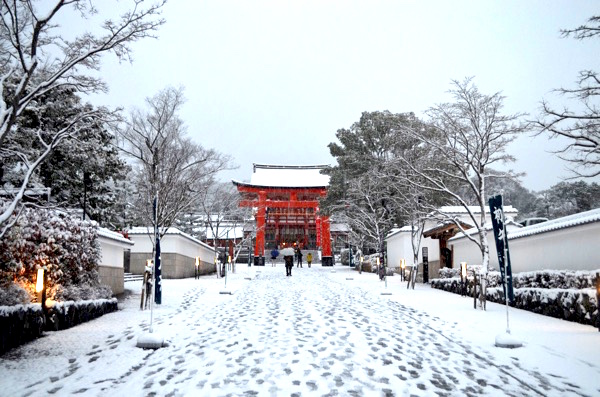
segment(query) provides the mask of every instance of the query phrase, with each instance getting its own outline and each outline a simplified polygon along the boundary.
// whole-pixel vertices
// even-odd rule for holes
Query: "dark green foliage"
[[[561,182],[553,186],[548,190],[541,192],[541,196],[536,203],[536,216],[541,216],[553,219],[597,208],[600,208],[600,186],[596,183],[588,183],[585,181],[579,181],[575,182]]]
[[[13,283],[28,291],[32,299],[36,296],[34,289],[37,276],[37,268],[44,268],[47,274],[47,289],[49,298],[62,299],[73,299],[77,297],[84,299],[107,297],[107,291],[100,286],[98,271],[98,263],[100,259],[100,247],[98,242],[96,226],[90,223],[63,213],[47,209],[25,208],[14,225],[0,241],[0,288],[8,289]]]
[[[64,138],[36,171],[32,180],[31,187],[45,187],[51,189],[50,202],[61,207],[83,209],[85,189],[87,218],[95,220],[105,226],[119,228],[124,227],[125,198],[126,178],[131,169],[120,157],[117,149],[114,144],[115,137],[108,132],[106,126],[95,117],[83,120],[77,132]],[[20,186],[25,169],[18,166],[21,160],[18,156],[10,155],[8,149],[15,153],[25,153],[31,158],[37,157],[44,148],[37,137],[39,132],[47,143],[59,131],[67,127],[69,121],[78,116],[94,110],[90,104],[83,104],[73,90],[64,88],[54,90],[39,97],[35,104],[26,109],[18,120],[19,134],[12,134],[4,144],[3,159],[5,172],[0,184],[4,186]]]

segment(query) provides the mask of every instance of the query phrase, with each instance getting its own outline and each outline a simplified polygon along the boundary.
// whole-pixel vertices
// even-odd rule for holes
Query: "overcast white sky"
[[[187,102],[181,113],[193,138],[204,145],[232,155],[240,169],[222,174],[223,179],[249,180],[253,163],[294,164],[334,164],[326,145],[334,140],[337,129],[350,127],[364,111],[416,112],[420,116],[430,105],[451,100],[447,93],[451,80],[475,75],[475,84],[486,94],[503,91],[506,111],[537,114],[540,102],[553,88],[572,86],[578,71],[587,68],[599,70],[600,41],[578,41],[560,38],[559,29],[576,27],[600,11],[596,1],[292,1],[170,1],[163,10],[167,23],[160,29],[158,39],[135,43],[133,64],[120,64],[111,57],[105,59],[102,71],[111,93],[95,100],[112,106],[143,107],[145,99],[167,86],[184,86]],[[524,137],[509,148],[509,152],[519,158],[512,168],[528,175],[522,179],[527,188],[537,190],[548,188],[566,176],[565,163],[547,152],[558,145],[544,137]]]

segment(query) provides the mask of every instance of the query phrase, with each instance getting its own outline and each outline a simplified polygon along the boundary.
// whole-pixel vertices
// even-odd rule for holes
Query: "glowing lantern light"
[[[44,285],[44,270],[43,268],[39,268],[37,273],[36,288],[36,292],[39,293],[43,291]]]

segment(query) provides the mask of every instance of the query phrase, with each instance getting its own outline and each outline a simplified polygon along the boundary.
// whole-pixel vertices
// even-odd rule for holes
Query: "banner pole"
[[[503,253],[504,261],[503,259],[504,271],[504,281],[505,289],[504,287],[506,310],[507,328],[506,332],[510,335],[509,318],[508,290],[509,288],[507,281],[507,277],[508,267],[507,263],[508,259],[507,250],[507,228],[505,215],[503,206],[503,202],[501,200],[502,212],[502,221],[504,228],[504,236]]]

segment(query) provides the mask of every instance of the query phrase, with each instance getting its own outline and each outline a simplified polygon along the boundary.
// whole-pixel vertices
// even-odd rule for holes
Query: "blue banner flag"
[[[505,218],[503,210],[502,195],[489,198],[490,213],[493,227],[500,270],[505,297],[507,297],[510,302],[514,302],[514,296],[510,258],[508,246],[507,231],[505,223]],[[505,250],[506,252],[506,265],[505,262]]]
[[[161,304],[162,300],[162,289],[161,285],[162,281],[161,270],[161,260],[160,239],[157,233],[156,240],[156,245],[155,268],[155,304]]]
[[[158,199],[159,198],[155,197],[154,202],[154,210],[155,232],[156,243],[155,252],[155,267],[154,271],[155,277],[155,304],[161,304],[162,300],[162,290],[161,283],[162,285],[161,266],[161,259],[160,240],[160,236],[157,219]]]

